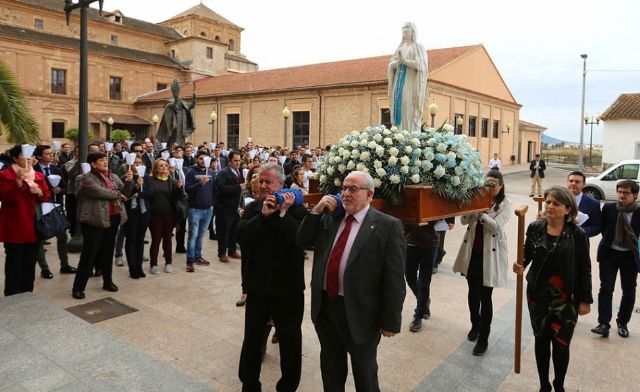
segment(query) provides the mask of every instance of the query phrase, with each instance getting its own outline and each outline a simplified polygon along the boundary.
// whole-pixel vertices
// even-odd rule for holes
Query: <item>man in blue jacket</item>
[[[579,212],[588,215],[587,220],[582,222],[580,226],[589,238],[598,235],[602,230],[602,219],[601,215],[600,202],[585,194],[582,191],[586,183],[586,176],[580,171],[573,171],[568,175],[567,182],[567,187],[575,196]]]
[[[212,217],[212,208],[215,202],[215,183],[214,172],[208,169],[205,164],[205,158],[208,154],[203,151],[199,151],[196,155],[196,164],[189,169],[186,176],[185,186],[188,197],[188,222],[189,226],[187,250],[187,272],[194,272],[194,263],[200,265],[208,265],[211,263],[202,257],[202,239]]]

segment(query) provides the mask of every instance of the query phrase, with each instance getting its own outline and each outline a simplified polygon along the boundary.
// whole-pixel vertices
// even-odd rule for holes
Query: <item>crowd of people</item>
[[[202,250],[206,231],[217,243],[218,262],[241,259],[241,296],[236,305],[245,307],[244,339],[240,357],[239,376],[245,391],[260,390],[260,366],[271,327],[275,326],[280,347],[281,373],[277,390],[295,391],[300,382],[305,281],[304,264],[307,250],[314,250],[311,284],[311,315],[320,343],[322,380],[326,390],[343,390],[348,373],[348,356],[357,390],[378,390],[376,351],[381,338],[399,333],[407,285],[417,300],[409,330],[416,333],[430,316],[430,281],[444,255],[443,235],[453,227],[454,220],[434,221],[422,226],[404,223],[369,206],[375,191],[370,174],[356,171],[346,176],[339,195],[325,195],[316,205],[308,205],[301,197],[309,191],[309,180],[322,160],[326,149],[259,147],[250,142],[243,148],[226,150],[223,143],[168,147],[149,141],[128,143],[90,143],[86,164],[78,161],[78,150],[64,144],[57,150],[46,144],[37,145],[32,157],[26,158],[19,144],[0,156],[0,238],[5,248],[5,296],[34,290],[36,262],[44,279],[54,278],[44,253],[49,240],[37,237],[35,221],[41,203],[51,201],[65,205],[71,236],[82,234],[82,249],[77,269],[69,264],[66,231],[56,236],[60,273],[75,274],[72,298],[83,299],[90,276],[101,276],[104,291],[119,291],[113,279],[113,265],[124,266],[123,254],[132,280],[161,272],[160,247],[165,274],[173,272],[174,253],[185,254],[186,272],[210,265]],[[620,272],[622,299],[616,319],[618,335],[629,337],[628,323],[633,310],[639,260],[640,211],[636,202],[640,186],[631,180],[617,183],[618,201],[603,206],[583,193],[585,174],[576,171],[569,174],[566,187],[552,187],[543,191],[545,209],[527,229],[523,265],[513,264],[512,271],[522,275],[527,268],[527,300],[535,341],[535,353],[541,390],[562,390],[569,361],[569,348],[578,316],[589,313],[592,296],[589,238],[602,233],[597,255],[599,265],[598,324],[590,331],[605,338],[609,335],[616,275]],[[498,163],[485,175],[491,206],[488,211],[460,216],[460,222],[467,228],[452,269],[467,278],[470,328],[466,338],[476,342],[472,354],[481,356],[488,350],[493,312],[492,290],[507,284],[509,270],[506,226],[513,212]],[[532,178],[540,177],[545,165],[533,163]],[[549,360],[554,364],[554,383],[549,382]],[[151,238],[147,257],[144,248],[147,229]],[[142,266],[148,256],[148,271]]]

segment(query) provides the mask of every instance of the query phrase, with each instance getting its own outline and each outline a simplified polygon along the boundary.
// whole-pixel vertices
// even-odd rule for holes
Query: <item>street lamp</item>
[[[287,141],[288,139],[287,134],[288,118],[290,117],[291,113],[290,109],[285,105],[284,110],[283,108],[282,113],[284,120],[284,143],[283,148],[287,146]]]
[[[455,133],[460,134],[464,133],[462,131],[463,120],[462,116],[457,116],[455,119]],[[460,127],[459,131],[458,132],[458,127]]]
[[[112,127],[114,123],[114,119],[110,116],[107,121],[108,125],[108,128],[106,136],[106,140],[110,140],[111,133],[112,131]]]
[[[157,133],[157,125],[159,121],[159,118],[157,114],[154,114],[151,119],[154,127],[154,132],[153,136],[155,137]]]
[[[438,110],[438,106],[436,102],[434,100],[428,107],[429,112],[431,117],[431,128],[434,128],[435,120],[435,116]]]
[[[593,168],[592,157],[592,147],[593,125],[599,125],[600,119],[601,121],[601,116],[599,115],[598,114],[595,118],[595,122],[593,116],[590,117],[587,113],[584,116],[584,124],[586,125],[590,125],[590,147],[589,162],[589,166]]]
[[[512,124],[511,123],[507,123],[506,127],[506,131],[502,131],[502,133],[507,133],[508,135],[512,126]]]
[[[583,60],[583,73],[582,96],[581,120],[585,118],[585,98],[586,76],[586,64],[587,54],[581,54],[580,56]],[[584,170],[584,161],[583,163],[584,155],[584,124],[582,120],[580,123],[580,131],[579,154],[579,170],[582,171]]]
[[[217,143],[216,140],[218,138],[214,138],[215,128],[215,122],[217,119],[217,114],[215,110],[212,110],[212,111],[209,116],[210,121],[209,123],[212,127],[211,134],[211,138],[213,143]]]

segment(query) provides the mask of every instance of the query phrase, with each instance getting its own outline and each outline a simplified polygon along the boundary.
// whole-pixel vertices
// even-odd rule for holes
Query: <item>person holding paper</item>
[[[147,277],[143,271],[142,266],[144,255],[144,239],[149,221],[149,209],[150,203],[147,190],[143,188],[144,176],[139,176],[137,172],[137,167],[142,166],[142,157],[136,156],[134,162],[129,169],[121,179],[123,183],[123,193],[128,199],[125,204],[127,212],[128,220],[120,230],[124,230],[126,242],[124,247],[131,279],[137,279]]]
[[[43,174],[52,195],[52,202],[64,206],[64,200],[63,196],[66,192],[67,184],[64,171],[58,167],[52,164],[53,156],[53,149],[47,145],[38,145],[34,151],[34,155],[37,161],[33,166],[34,170]],[[76,268],[69,265],[67,246],[68,236],[66,231],[65,231],[56,236],[57,251],[60,261],[60,273],[65,274],[76,274]],[[37,261],[41,269],[41,277],[48,279],[54,278],[46,260],[46,256],[44,248],[44,241],[39,241],[37,253]],[[58,183],[53,184],[54,180]]]
[[[582,216],[582,222],[579,222],[579,226],[583,229],[589,238],[600,234],[602,227],[602,219],[600,206],[600,202],[585,194],[582,191],[586,183],[586,177],[581,171],[573,171],[568,175],[567,182],[567,187],[573,194],[575,196],[579,211],[579,215],[586,215],[586,217]],[[581,216],[578,217],[580,220]]]
[[[46,202],[50,200],[51,194],[42,173],[35,172],[31,165],[31,158],[26,158],[23,149],[21,145],[16,145],[8,151],[13,162],[8,168],[0,171],[0,242],[4,242],[5,254],[5,274],[4,295],[6,296],[33,291],[35,276],[35,268],[38,239],[35,226],[35,219],[36,203]]]
[[[228,166],[216,175],[217,202],[215,207],[216,211],[216,222],[218,230],[218,257],[220,262],[228,263],[230,258],[239,259],[241,255],[237,252],[236,235],[236,228],[239,220],[238,213],[241,194],[245,187],[243,174],[240,168],[241,162],[241,158],[239,152],[232,150],[229,154]]]

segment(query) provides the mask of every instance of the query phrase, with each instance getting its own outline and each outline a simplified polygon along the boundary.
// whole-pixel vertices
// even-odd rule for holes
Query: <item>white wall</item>
[[[603,164],[613,164],[626,159],[635,159],[636,143],[640,143],[640,120],[610,120],[603,123]]]

